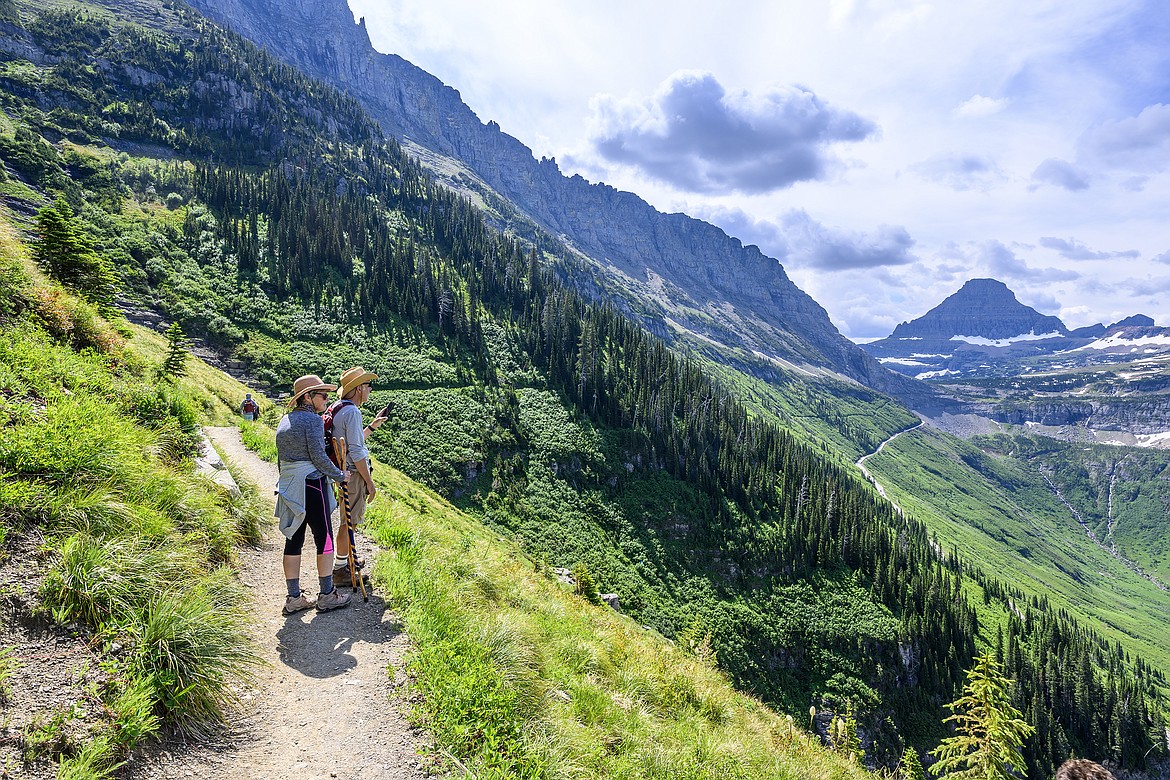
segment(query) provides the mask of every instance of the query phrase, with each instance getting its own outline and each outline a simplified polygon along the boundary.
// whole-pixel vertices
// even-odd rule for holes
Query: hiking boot
[[[308,592],[302,591],[297,597],[287,596],[282,612],[286,616],[295,614],[310,608],[314,606],[316,602],[310,598]]]
[[[336,587],[333,591],[327,594],[321,594],[318,598],[316,604],[316,608],[318,612],[322,612],[340,608],[347,606],[350,601],[350,596],[346,594],[340,594]]]
[[[351,575],[351,571],[350,567],[347,563],[339,567],[334,568],[333,573],[333,581],[336,586],[341,586],[350,587],[353,581]],[[362,571],[362,567],[358,565],[358,575],[368,580],[368,576]]]

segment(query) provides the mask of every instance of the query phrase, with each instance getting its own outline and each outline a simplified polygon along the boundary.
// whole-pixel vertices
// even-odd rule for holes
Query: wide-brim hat
[[[330,392],[338,388],[335,385],[324,382],[318,375],[307,375],[299,378],[294,382],[291,398],[289,402],[289,407],[295,407],[298,403],[301,397],[310,392],[318,390],[322,390]]]
[[[343,398],[359,386],[365,383],[378,379],[378,375],[367,371],[360,366],[351,368],[343,373],[340,378],[339,396]]]

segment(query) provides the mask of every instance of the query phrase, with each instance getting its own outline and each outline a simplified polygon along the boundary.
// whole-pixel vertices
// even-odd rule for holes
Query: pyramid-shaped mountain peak
[[[898,326],[891,338],[949,339],[956,336],[974,337],[995,340],[1013,339],[1019,336],[1053,334],[1066,335],[1068,330],[1059,318],[1042,314],[1034,309],[1019,302],[1014,294],[1003,282],[989,278],[971,279],[956,292],[921,317]]]

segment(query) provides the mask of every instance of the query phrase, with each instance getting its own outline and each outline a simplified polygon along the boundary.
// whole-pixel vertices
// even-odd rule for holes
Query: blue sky
[[[1170,8],[1146,1],[969,0],[965,3],[886,0],[742,0],[736,3],[500,0],[475,4],[460,0],[349,0],[355,16],[364,16],[375,49],[401,55],[456,88],[482,121],[493,120],[540,156],[556,157],[563,171],[637,193],[664,212],[680,211],[711,222],[778,259],[795,281],[822,304],[845,335],[859,340],[886,336],[897,323],[922,315],[970,278],[990,276],[1006,282],[1023,301],[1076,327],[1143,312],[1170,326]]]

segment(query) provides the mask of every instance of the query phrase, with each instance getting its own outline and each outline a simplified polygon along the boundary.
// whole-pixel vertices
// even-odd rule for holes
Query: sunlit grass
[[[378,469],[382,495],[371,507],[369,533],[392,552],[381,557],[374,572],[403,616],[414,647],[409,661],[422,701],[414,716],[431,730],[438,744],[481,777],[742,778],[869,777],[864,768],[821,747],[819,741],[753,698],[737,692],[709,660],[691,654],[606,607],[594,607],[544,575],[521,552],[432,493],[392,469]]]
[[[108,778],[133,746],[167,726],[200,738],[224,727],[238,704],[235,693],[249,678],[257,660],[248,632],[244,595],[233,573],[222,565],[233,561],[238,544],[258,542],[262,506],[256,489],[245,484],[238,496],[195,474],[191,459],[199,421],[229,420],[243,387],[194,360],[190,377],[177,385],[156,384],[150,334],[127,341],[96,310],[46,281],[35,269],[19,267],[25,258],[5,257],[6,295],[0,307],[0,403],[0,542],[31,534],[45,563],[37,610],[57,622],[83,627],[95,649],[119,643],[125,651],[102,660],[109,683],[95,694],[105,703],[103,720],[83,742],[70,741],[60,752],[59,777]],[[0,212],[0,247],[22,248],[9,220]],[[28,746],[52,738],[56,716],[49,713],[43,730],[27,735]]]

